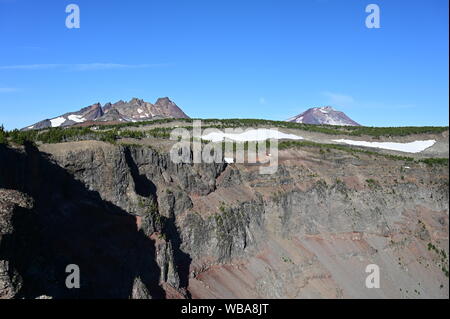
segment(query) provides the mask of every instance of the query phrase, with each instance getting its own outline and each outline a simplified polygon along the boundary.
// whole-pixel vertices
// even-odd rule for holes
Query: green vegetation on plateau
[[[22,145],[27,141],[34,143],[57,143],[86,140],[98,140],[113,143],[122,138],[142,139],[150,137],[168,139],[174,127],[156,127],[145,130],[133,130],[128,128],[154,125],[175,122],[183,122],[191,125],[194,119],[161,119],[152,121],[125,123],[120,124],[83,127],[49,128],[38,130],[29,130],[23,131],[19,130],[7,131],[0,125],[0,144],[12,143]],[[446,127],[353,127],[345,126],[313,125],[276,121],[249,119],[208,119],[202,120],[202,128],[218,128],[216,129],[243,127],[260,127],[265,126],[297,129],[328,134],[337,134],[355,136],[368,135],[376,138],[382,136],[403,136],[413,134],[441,133],[449,129]],[[353,153],[362,153],[370,155],[377,155],[396,160],[415,161],[410,157],[382,154],[369,150],[336,144],[324,144],[307,141],[279,141],[279,150],[284,149],[306,147],[314,147],[321,148],[321,151],[333,149]],[[428,158],[417,161],[432,165],[448,165],[448,158]],[[184,129],[192,129],[192,126],[186,125]],[[248,149],[248,143],[245,143],[244,149]]]
[[[354,126],[345,126],[317,125],[267,120],[255,119],[161,119],[157,120],[137,122],[131,122],[112,125],[105,125],[101,128],[108,129],[120,129],[130,127],[138,127],[176,122],[183,122],[191,126],[194,120],[201,120],[203,126],[214,128],[253,127],[266,126],[282,128],[298,129],[308,131],[334,135],[338,135],[361,136],[365,135],[374,137],[389,136],[405,136],[415,134],[437,134],[448,130],[448,127],[436,127],[432,126],[414,127],[376,127]]]
[[[409,162],[415,161],[415,159],[410,157],[379,153],[374,151],[367,150],[353,147],[345,145],[333,144],[324,144],[308,141],[281,141],[278,146],[280,150],[285,149],[297,148],[306,147],[314,147],[319,148],[322,150],[329,150],[333,149],[342,151],[354,154],[360,153],[370,155],[378,156],[382,156],[389,159],[396,160],[401,160]],[[421,162],[431,166],[435,164],[440,165],[448,165],[449,158],[427,158],[423,159],[417,160],[417,162]]]

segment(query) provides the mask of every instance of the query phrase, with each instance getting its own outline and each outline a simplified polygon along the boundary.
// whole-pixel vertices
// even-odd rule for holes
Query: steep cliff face
[[[293,152],[287,155],[276,176],[257,175],[252,168],[238,167],[228,168],[231,175],[240,174],[241,183],[218,188],[214,194],[194,200],[194,210],[211,212],[215,203],[220,209],[212,215],[187,214],[181,224],[184,246],[194,260],[192,267],[194,273],[189,287],[194,297],[234,297],[303,298],[307,297],[356,298],[444,297],[448,295],[448,187],[448,170],[415,165],[410,167],[395,161],[384,161],[374,164],[373,159],[357,159],[333,154],[321,155],[308,152]],[[367,289],[365,285],[365,267],[371,263],[380,266],[382,289]],[[241,199],[246,192],[250,200]]]
[[[21,249],[31,253],[26,257],[4,256],[11,249],[2,245],[0,259],[5,270],[13,261],[15,272],[0,271],[4,297],[37,297],[43,295],[55,297],[184,298],[231,297],[302,298],[309,297],[346,298],[369,297],[448,298],[448,168],[444,166],[428,166],[422,163],[411,164],[365,154],[353,155],[334,150],[323,152],[316,149],[289,150],[280,152],[280,167],[275,175],[259,175],[258,167],[238,164],[174,164],[167,155],[146,147],[115,145],[91,141],[40,146],[40,151],[30,146],[23,150],[1,148],[0,188],[18,190],[34,200],[34,205],[27,204],[31,221],[16,225],[26,233],[5,227],[14,240],[25,244]],[[78,264],[81,270],[82,284],[80,290],[68,290],[64,285],[67,264]],[[368,289],[365,284],[366,268],[370,264],[378,264],[381,275],[381,289]],[[11,208],[16,205],[14,200],[3,199]]]

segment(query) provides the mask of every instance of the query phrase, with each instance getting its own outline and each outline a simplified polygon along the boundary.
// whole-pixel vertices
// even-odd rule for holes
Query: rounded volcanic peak
[[[313,108],[314,110],[325,111],[338,111],[336,110],[331,106],[321,106],[323,107],[319,107]]]
[[[310,108],[304,112],[287,120],[289,122],[301,123],[306,124],[327,125],[350,126],[359,126],[361,125],[351,119],[344,113],[335,109],[331,106],[324,106],[320,107],[316,107]]]

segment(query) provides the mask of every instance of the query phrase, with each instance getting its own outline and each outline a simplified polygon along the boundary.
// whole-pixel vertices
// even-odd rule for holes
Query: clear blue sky
[[[168,96],[192,117],[213,118],[260,118],[283,120],[314,106],[332,105],[363,125],[384,126],[427,125],[448,125],[449,106],[448,41],[448,0],[215,0],[141,0],[120,1],[116,0],[0,0],[0,121],[7,129],[18,128],[99,102],[126,100],[137,97],[153,102],[159,97]],[[78,4],[81,10],[81,28],[69,30],[65,25],[65,7],[72,2]],[[381,7],[381,29],[365,28],[365,6],[372,2]]]

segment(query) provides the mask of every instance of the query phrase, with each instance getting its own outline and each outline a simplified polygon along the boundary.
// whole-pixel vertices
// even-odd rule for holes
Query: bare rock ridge
[[[82,123],[101,122],[112,122],[112,123],[145,121],[147,120],[165,118],[190,118],[172,101],[166,97],[157,99],[155,104],[149,103],[141,99],[133,98],[129,102],[119,101],[113,104],[109,102],[103,106],[99,103],[83,108],[79,111],[66,113],[53,119],[47,119],[34,124],[23,129],[41,129],[49,127],[65,127],[73,125],[78,125]]]
[[[304,112],[287,120],[289,122],[301,123],[308,124],[323,124],[328,125],[351,126],[359,126],[361,125],[351,119],[344,113],[336,110],[330,106],[326,106],[324,107],[319,107],[311,108]]]

